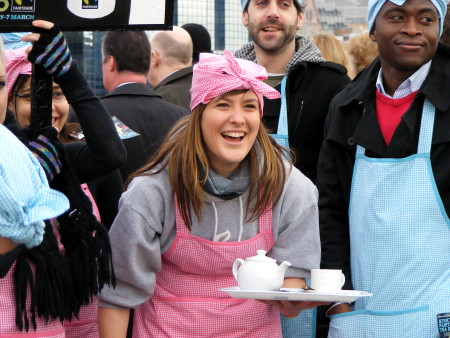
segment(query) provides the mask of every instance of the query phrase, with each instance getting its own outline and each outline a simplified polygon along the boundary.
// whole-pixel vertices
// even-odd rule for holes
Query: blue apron
[[[284,76],[281,83],[281,104],[277,132],[276,134],[270,134],[276,141],[279,145],[289,149],[288,130],[287,113],[286,90],[286,86],[287,76]]]
[[[450,221],[445,211],[434,180],[430,159],[430,153],[434,123],[435,109],[429,101],[425,99],[417,154],[404,158],[369,158],[364,155],[365,149],[357,146],[349,209],[352,283],[355,289],[372,293],[373,297],[364,297],[356,301],[351,312],[331,316],[329,337],[342,338],[360,337],[381,338],[401,337],[430,338],[439,336],[436,315],[450,310]]]
[[[316,322],[316,318],[317,308],[302,311],[298,317],[294,318],[287,318],[281,315],[282,332],[284,338],[315,338]],[[276,141],[280,145],[289,150],[288,130],[287,113],[286,90],[286,82],[287,76],[284,76],[281,83],[281,104],[280,113],[277,131],[277,134],[270,134]]]
[[[316,338],[316,328],[317,308],[312,308],[314,309],[303,310],[300,315],[294,318],[287,318],[281,314],[281,318],[282,334],[283,338]],[[306,283],[309,285],[309,278]]]

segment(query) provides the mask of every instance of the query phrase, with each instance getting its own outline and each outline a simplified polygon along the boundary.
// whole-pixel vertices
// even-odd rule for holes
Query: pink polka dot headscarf
[[[6,79],[6,85],[8,92],[8,97],[12,96],[11,95],[12,89],[17,79],[20,74],[31,75],[32,73],[32,64],[27,60],[25,51],[26,47],[15,50],[11,49],[5,50],[5,57]]]
[[[201,53],[199,62],[194,66],[191,91],[191,100],[190,107],[192,111],[199,103],[207,104],[214,98],[234,90],[246,89],[251,90],[257,95],[260,107],[260,115],[262,115],[264,104],[264,96],[270,99],[275,99],[280,97],[280,93],[270,86],[261,81],[268,78],[265,68],[253,62],[236,58],[226,49],[223,55],[217,55],[206,53]]]

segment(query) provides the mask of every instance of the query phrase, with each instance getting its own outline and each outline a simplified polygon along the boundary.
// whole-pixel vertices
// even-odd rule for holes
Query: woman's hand
[[[33,32],[22,37],[22,41],[31,42],[33,46],[28,46],[25,51],[27,53],[29,61],[38,65],[42,65],[46,72],[54,78],[60,77],[68,72],[72,64],[72,58],[63,34],[58,27],[51,22],[40,20],[36,20],[31,23],[34,27]]]

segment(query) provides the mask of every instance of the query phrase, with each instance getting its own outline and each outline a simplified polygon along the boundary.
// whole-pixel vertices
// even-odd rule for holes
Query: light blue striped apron
[[[417,154],[402,159],[382,158],[369,158],[364,155],[365,149],[357,146],[349,209],[352,283],[355,289],[372,293],[373,297],[364,297],[356,301],[351,312],[331,316],[329,337],[341,338],[385,338],[398,337],[431,338],[439,336],[436,317],[438,313],[450,312],[450,221],[445,211],[434,180],[430,159],[430,153],[434,123],[435,107],[425,99]]]
[[[294,318],[287,318],[281,315],[281,320],[283,336],[285,338],[315,338],[317,308],[302,311],[298,317]],[[276,134],[270,134],[276,141],[280,145],[288,149],[289,147],[287,113],[286,90],[286,86],[287,76],[284,76],[281,83],[281,105],[278,126]]]

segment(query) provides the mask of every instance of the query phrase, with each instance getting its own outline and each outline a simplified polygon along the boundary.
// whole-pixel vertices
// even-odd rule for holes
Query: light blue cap
[[[249,1],[250,0],[241,0],[242,10],[246,9],[245,8],[245,7]],[[300,6],[302,6],[303,2],[303,0],[293,0]]]
[[[11,132],[2,125],[0,126],[0,237],[10,238],[15,243],[24,244],[28,249],[38,245],[42,242],[44,233],[44,220],[54,218],[69,209],[69,201],[65,195],[49,187],[44,171],[35,157]]]
[[[368,7],[368,31],[371,32],[374,27],[375,20],[379,12],[385,3],[387,1],[391,2],[398,6],[401,6],[408,0],[369,0]],[[440,29],[439,36],[442,34],[445,15],[447,10],[447,5],[449,0],[429,0],[436,8],[438,12],[440,20]]]

